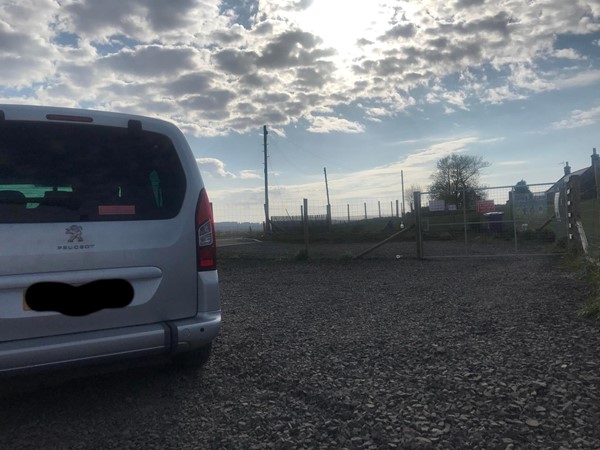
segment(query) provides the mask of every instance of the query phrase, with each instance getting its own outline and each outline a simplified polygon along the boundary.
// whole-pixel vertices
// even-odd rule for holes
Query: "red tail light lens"
[[[216,270],[216,245],[214,223],[211,206],[205,189],[202,189],[198,201],[196,212],[196,222],[197,254],[197,270],[201,271]]]

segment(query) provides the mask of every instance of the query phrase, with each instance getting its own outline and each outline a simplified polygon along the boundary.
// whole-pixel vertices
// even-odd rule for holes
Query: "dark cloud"
[[[416,35],[417,30],[416,26],[410,22],[406,24],[400,24],[396,25],[392,28],[384,33],[382,36],[378,37],[379,41],[385,42],[393,40],[397,40],[400,38],[407,39],[411,38]]]
[[[443,37],[437,37],[439,38],[432,39],[427,41],[427,44],[434,47],[438,49],[442,49],[446,48],[449,44],[449,40],[447,38]]]
[[[284,112],[291,118],[297,118],[303,115],[307,110],[306,105],[298,101],[288,102],[284,105]]]
[[[250,103],[246,102],[242,102],[237,104],[237,109],[239,113],[244,114],[254,114],[257,110],[256,106]]]
[[[275,104],[284,103],[290,100],[291,97],[289,93],[281,92],[279,93],[267,93],[257,97],[258,102],[262,104]]]
[[[222,45],[230,45],[243,39],[242,35],[236,32],[230,31],[219,31],[211,34],[215,41]]]
[[[273,26],[270,22],[264,21],[257,25],[253,28],[252,32],[254,35],[263,36],[268,36],[272,34],[273,32]]]
[[[158,76],[171,75],[176,75],[182,72],[191,70],[195,67],[194,60],[195,53],[193,49],[189,48],[172,48],[153,45],[152,46],[140,47],[133,50],[126,49],[116,54],[105,57],[98,60],[98,64],[102,67],[112,71],[132,74],[144,78],[153,78]]]
[[[363,80],[359,81],[354,82],[354,86],[351,90],[351,93],[355,95],[359,95],[365,92],[370,85],[371,84],[367,81]]]
[[[486,0],[458,0],[455,5],[459,8],[469,8],[475,6],[480,6],[484,4]]]
[[[164,87],[167,92],[172,95],[178,97],[188,94],[195,94],[204,92],[209,90],[217,76],[214,72],[199,72],[197,73],[191,73],[183,75],[174,81],[167,84]]]
[[[505,37],[509,35],[509,25],[513,22],[510,16],[505,12],[501,12],[493,16],[474,20],[467,22],[461,22],[450,24],[440,24],[438,28],[431,31],[437,34],[441,33],[445,35],[447,33],[450,35],[457,34],[461,35],[476,36],[480,34],[496,33]]]
[[[170,0],[166,2],[163,0],[147,0],[141,3],[147,5],[147,18],[154,30],[159,31],[169,30],[189,26],[192,22],[190,13],[199,7],[206,8],[207,4],[203,4],[195,0]],[[132,0],[127,0],[128,4]],[[100,3],[95,0],[94,3]],[[101,1],[104,4],[106,0]]]
[[[80,2],[63,5],[63,12],[68,15],[74,33],[81,35],[101,35],[108,30],[118,29],[127,36],[136,36],[147,33],[149,31],[158,33],[170,30],[175,30],[187,27],[193,24],[191,13],[199,7],[206,8],[206,4],[202,5],[196,0],[173,0],[166,2],[162,0],[105,0],[101,1],[93,0],[81,0]]]
[[[299,68],[296,72],[297,79],[296,83],[301,86],[312,88],[323,88],[327,82],[331,81],[331,74],[335,71],[335,67],[333,63],[323,61],[319,61],[312,67]]]
[[[235,75],[243,75],[252,72],[255,66],[258,56],[255,52],[247,51],[241,51],[233,49],[228,49],[217,52],[213,57],[219,68]]]
[[[289,123],[289,119],[287,115],[279,110],[269,109],[263,116],[265,120],[264,121],[270,124],[274,124],[281,125]]]
[[[316,48],[322,41],[311,33],[296,30],[283,33],[277,36],[274,41],[266,45],[257,61],[258,67],[271,69],[311,65],[320,58],[333,55],[335,53],[331,50],[325,50]]]
[[[256,73],[252,73],[254,74],[249,74],[245,75],[240,78],[240,83],[245,86],[248,86],[257,88],[261,88],[266,87],[270,85],[270,77],[269,79],[259,75]]]
[[[15,55],[22,55],[27,53],[27,51],[39,46],[37,44],[31,37],[23,33],[11,31],[9,27],[1,22],[0,23],[0,55],[3,56],[8,54]]]
[[[224,111],[232,100],[237,96],[234,91],[224,90],[216,90],[208,92],[203,95],[194,95],[189,97],[181,102],[185,106],[194,110],[207,112],[214,111]]]

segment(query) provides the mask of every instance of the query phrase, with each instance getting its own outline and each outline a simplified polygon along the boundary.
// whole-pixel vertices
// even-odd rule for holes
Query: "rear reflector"
[[[197,244],[197,270],[201,271],[216,270],[216,246],[214,224],[211,205],[205,189],[202,189],[199,196],[196,212],[196,221],[195,225]]]

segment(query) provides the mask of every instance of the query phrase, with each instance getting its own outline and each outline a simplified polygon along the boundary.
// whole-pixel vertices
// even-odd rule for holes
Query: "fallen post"
[[[358,259],[374,250],[378,248],[399,235],[400,235],[416,227],[415,226],[414,224],[397,232],[392,235],[384,240],[378,243],[374,246],[354,257],[354,259]]]
[[[541,231],[554,220],[556,216],[554,215],[552,215],[543,225],[536,230],[536,232],[540,232]]]

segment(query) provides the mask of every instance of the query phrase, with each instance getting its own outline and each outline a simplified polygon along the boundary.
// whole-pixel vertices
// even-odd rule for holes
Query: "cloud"
[[[559,130],[564,129],[570,129],[584,127],[596,124],[596,123],[600,122],[600,106],[599,106],[586,110],[575,110],[571,112],[570,116],[566,119],[552,123],[550,126],[551,129]]]
[[[585,70],[574,75],[563,78],[556,80],[556,86],[561,89],[577,88],[589,86],[596,84],[600,81],[600,70]]]
[[[470,0],[413,2],[381,0],[365,9],[361,2],[290,0],[239,2],[215,0],[179,0],[173,3],[156,0],[22,0],[3,4],[0,15],[0,101],[40,103],[132,111],[173,120],[191,134],[209,136],[248,132],[265,123],[280,129],[289,124],[305,125],[310,132],[364,132],[367,121],[372,123],[428,103],[437,103],[443,111],[469,110],[477,103],[497,104],[525,98],[539,92],[593,85],[600,79],[591,50],[557,47],[557,36],[569,34],[596,41],[600,26],[600,8],[593,0],[533,2],[489,2]],[[362,104],[363,117],[340,116],[340,110]]]
[[[525,165],[529,164],[529,161],[523,160],[512,160],[508,161],[502,161],[495,163],[495,165],[500,166],[510,166]]]
[[[202,172],[206,172],[218,177],[227,178],[236,178],[236,175],[230,172],[225,169],[225,164],[221,160],[214,158],[196,158],[196,161]]]
[[[263,177],[255,171],[253,170],[241,170],[239,174],[239,178],[242,179],[262,179]]]
[[[403,163],[407,166],[419,166],[433,162],[453,153],[458,153],[467,151],[470,144],[474,144],[481,141],[475,136],[466,136],[468,137],[455,138],[451,138],[422,149],[417,150],[406,158]]]
[[[289,30],[277,36],[262,49],[261,53],[256,62],[257,66],[264,69],[273,69],[312,65],[322,58],[333,54],[333,50],[319,49],[318,47],[321,42],[319,38],[310,33],[297,30]]]
[[[159,77],[175,77],[183,72],[191,70],[196,67],[194,60],[196,53],[192,48],[182,48],[153,45],[148,46],[139,46],[134,49],[125,49],[117,53],[104,57],[98,59],[97,63],[99,67],[111,73],[129,75],[139,79],[149,79]]]
[[[95,42],[106,42],[110,36],[121,35],[140,41],[150,42],[160,36],[161,41],[170,43],[179,42],[188,42],[198,35],[198,30],[210,31],[215,29],[215,25],[226,23],[227,19],[219,14],[220,0],[178,0],[175,5],[171,2],[136,0],[104,0],[100,2],[93,0],[65,0],[60,12],[59,27],[63,29]]]
[[[327,116],[314,116],[309,118],[310,126],[308,127],[308,131],[316,133],[345,132],[343,133],[360,133],[364,132],[364,126],[356,122],[352,122],[342,118]]]

